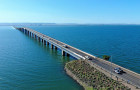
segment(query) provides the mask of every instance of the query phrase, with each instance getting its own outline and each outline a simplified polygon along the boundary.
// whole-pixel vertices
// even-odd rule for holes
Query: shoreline
[[[92,63],[90,61],[86,60],[73,60],[75,61],[71,61],[67,63],[66,64],[64,70],[65,70],[67,75],[68,75],[72,78],[78,83],[86,90],[93,90],[97,88],[95,88],[91,85],[88,84],[90,83],[85,83],[85,81],[83,81],[75,74],[74,74],[72,70],[71,71],[69,67],[68,69],[68,64],[75,64],[72,62],[85,62],[87,65],[88,66],[95,69],[95,71],[98,71],[102,76],[102,74],[106,76],[105,77],[109,78],[105,80],[107,80],[111,78],[107,75],[108,73],[100,69],[94,65],[92,65]],[[122,80],[118,79],[117,80],[113,77],[112,76],[111,82],[111,84],[113,87],[112,86],[110,86],[115,89],[119,87],[120,84],[122,88],[123,86],[124,89],[121,88],[117,89],[118,90],[139,90],[137,89],[133,86],[121,81]],[[105,87],[101,88],[103,87],[97,87],[104,90],[109,90],[112,88],[109,87]],[[116,85],[114,88],[114,85],[115,84],[112,84],[112,81],[113,82],[115,82],[119,85]],[[97,79],[99,80],[103,83],[101,78]],[[85,69],[87,69],[87,67],[82,67]],[[98,82],[95,81],[94,83],[96,84]],[[78,67],[79,67],[79,63],[78,65],[75,66]],[[70,65],[70,67],[74,68],[73,67],[73,66]],[[78,72],[79,69],[76,70]],[[75,68],[73,69],[75,70]],[[85,72],[84,70],[83,72]],[[86,77],[88,77],[87,75]]]
[[[88,86],[87,84],[83,82],[77,77],[66,67],[64,69],[66,72],[66,74],[76,81],[76,82],[86,90],[93,90],[93,87]]]

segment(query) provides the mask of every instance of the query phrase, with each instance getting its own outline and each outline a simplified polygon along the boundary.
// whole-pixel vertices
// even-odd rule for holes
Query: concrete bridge
[[[120,66],[105,60],[99,58],[85,52],[71,46],[55,39],[45,35],[32,29],[24,27],[20,28],[16,27],[13,27],[18,30],[19,30],[29,36],[39,41],[40,42],[41,42],[45,45],[50,45],[51,47],[51,49],[53,49],[57,50],[58,48],[62,50],[62,55],[65,56],[70,56],[70,55],[78,59],[84,60],[89,59],[91,60],[89,61],[92,61],[94,65],[97,65],[99,67],[112,75],[117,76],[117,78],[119,78],[132,85],[136,87],[136,88],[140,88],[140,74],[134,72]],[[113,70],[115,67],[119,67],[125,71],[125,73],[121,75],[115,73]]]

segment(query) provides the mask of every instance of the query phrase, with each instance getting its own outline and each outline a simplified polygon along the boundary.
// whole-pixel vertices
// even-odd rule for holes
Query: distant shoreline
[[[117,26],[118,25],[125,26],[129,26],[127,25],[132,26],[140,26],[140,24],[85,24],[71,23],[0,23],[0,26],[49,26],[47,25],[52,26],[59,26],[64,25],[62,26],[66,25],[64,26],[70,26],[68,25],[72,26],[70,25],[75,26],[94,26],[96,25],[99,26],[97,25],[101,26],[99,25],[104,26],[108,25],[106,26],[111,25]]]

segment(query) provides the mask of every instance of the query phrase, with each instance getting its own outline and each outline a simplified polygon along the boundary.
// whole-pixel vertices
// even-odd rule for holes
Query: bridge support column
[[[27,34],[27,30],[25,28],[25,34]]]
[[[38,37],[38,41],[40,42],[40,37]]]
[[[70,55],[68,52],[67,54],[68,58]]]
[[[35,36],[34,34],[36,40],[37,37],[36,34]]]
[[[46,40],[44,40],[44,45],[46,45]]]
[[[29,31],[27,31],[28,36],[29,35]]]
[[[34,38],[34,34],[32,32],[32,38]]]
[[[22,31],[22,28],[20,28],[20,31]]]
[[[49,45],[49,42],[47,40],[47,45]]]
[[[24,32],[24,27],[22,30],[23,34]]]
[[[22,31],[24,34],[24,30],[25,30],[23,27]]]
[[[25,28],[25,35],[27,31]]]
[[[41,39],[42,41],[43,44],[43,39]]]
[[[57,50],[57,47],[55,45],[55,50]]]
[[[30,38],[31,36],[31,31],[30,33]]]
[[[26,34],[26,29],[24,27],[24,34]]]
[[[51,45],[51,49],[53,49],[54,45],[52,43]]]
[[[65,51],[62,50],[62,56],[65,56]]]

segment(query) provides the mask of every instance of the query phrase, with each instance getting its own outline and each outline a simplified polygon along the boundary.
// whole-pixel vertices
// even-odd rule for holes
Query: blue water
[[[43,45],[35,40],[25,35],[21,32],[12,28],[13,27],[0,27],[0,90],[82,90],[83,88],[73,80],[73,79],[66,75],[65,71],[64,70],[64,64],[69,61],[73,59],[74,58],[63,57],[59,51],[52,50],[48,47]]]
[[[68,76],[66,74],[64,70],[64,66],[66,62],[73,60],[73,58],[69,57],[64,57],[61,55],[61,51],[58,51],[52,50],[47,46],[45,46],[33,39],[27,36],[21,32],[12,28],[13,27],[0,27],[0,89],[3,90],[39,90],[79,90],[84,89],[72,79]],[[129,69],[138,73],[140,73],[140,46],[140,26],[136,25],[97,25],[89,26],[84,25],[82,26],[33,26],[29,28],[31,28],[42,33],[73,46],[84,51],[99,57],[102,57],[102,55],[111,55],[113,63],[115,63]]]

